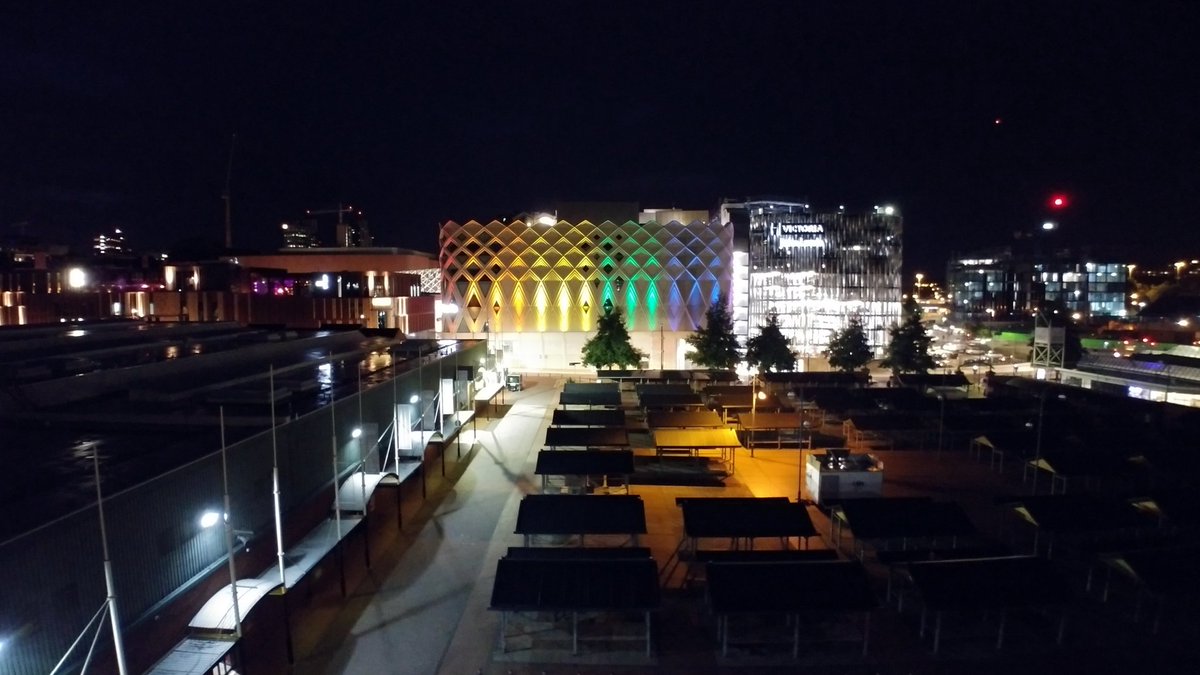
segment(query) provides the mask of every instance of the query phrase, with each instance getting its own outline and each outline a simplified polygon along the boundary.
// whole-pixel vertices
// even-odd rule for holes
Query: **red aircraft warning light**
[[[1049,200],[1049,206],[1054,209],[1062,209],[1068,206],[1069,202],[1068,197],[1063,194],[1053,194]]]

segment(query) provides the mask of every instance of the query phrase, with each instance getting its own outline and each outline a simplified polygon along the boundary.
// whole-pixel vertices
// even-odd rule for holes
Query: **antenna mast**
[[[231,197],[230,186],[231,182],[232,166],[236,141],[236,132],[232,135],[227,167],[227,174],[222,198],[224,202],[225,213],[224,214],[225,236],[224,244],[226,249],[232,249]]]

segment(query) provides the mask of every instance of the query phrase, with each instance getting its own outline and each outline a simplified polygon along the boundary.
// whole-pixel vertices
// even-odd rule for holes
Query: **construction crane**
[[[225,235],[224,244],[226,249],[232,249],[231,195],[230,188],[231,184],[232,166],[236,141],[236,132],[231,137],[231,142],[227,165],[227,170],[226,179],[222,196],[224,203],[224,212]]]

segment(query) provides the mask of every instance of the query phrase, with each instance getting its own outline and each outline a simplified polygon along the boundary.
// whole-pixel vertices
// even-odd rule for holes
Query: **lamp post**
[[[1039,397],[1038,418],[1035,443],[1035,452],[1032,481],[1031,486],[1031,493],[1036,495],[1037,491],[1038,473],[1040,470],[1040,464],[1042,456],[1042,445],[1045,407],[1047,398],[1051,390],[1048,386],[1043,391]],[[1060,400],[1065,400],[1065,395],[1060,394],[1056,397]]]
[[[108,607],[113,638],[114,650],[120,675],[125,675],[129,672],[127,668],[117,605],[114,575],[109,550],[103,504],[98,457],[98,443],[92,443],[94,478],[96,487],[97,503],[103,558],[103,565]]]
[[[943,446],[944,436],[944,424],[946,397],[944,393],[939,393],[935,394],[940,404],[939,413],[939,429],[937,449],[935,455],[937,460],[940,461]]]
[[[754,457],[754,437],[755,429],[757,425],[756,420],[757,401],[761,399],[765,400],[766,396],[765,392],[758,388],[758,373],[756,371],[751,373],[751,384],[752,390],[751,405],[751,428],[747,436],[747,441],[750,447],[751,457]]]
[[[493,366],[499,374],[500,371],[499,360],[499,353],[503,348],[502,332],[500,325],[499,317],[501,310],[501,306],[497,298],[492,307],[495,321],[497,325],[496,333],[498,333],[497,346],[492,350],[493,356]]]
[[[227,555],[227,562],[231,585],[231,597],[235,628],[235,634],[239,640],[242,636],[242,627],[237,585],[237,578],[233,544],[234,538],[231,519],[231,501],[229,493],[226,438],[225,432],[224,409],[222,405],[219,410],[221,446],[221,457],[223,486],[224,524],[224,532]]]
[[[797,503],[803,503],[804,472],[803,435],[805,419],[803,389],[802,387],[798,390],[799,412],[799,425],[797,431],[798,484]]]

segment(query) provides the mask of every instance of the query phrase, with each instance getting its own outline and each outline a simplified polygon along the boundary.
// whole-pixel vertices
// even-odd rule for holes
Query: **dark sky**
[[[363,3],[157,2],[132,10],[123,2],[68,9],[67,3],[17,3],[0,19],[0,227],[26,222],[39,232],[88,235],[102,227],[124,226],[136,246],[166,246],[187,236],[223,237],[222,193],[231,134],[238,133],[232,185],[236,246],[277,246],[278,223],[304,210],[348,202],[365,209],[379,244],[433,249],[438,221],[489,217],[553,200],[628,200],[650,206],[711,207],[721,196],[793,195],[826,207],[896,203],[906,216],[906,267],[939,275],[949,250],[1006,240],[1013,230],[1041,223],[1048,194],[1061,190],[1073,197],[1061,236],[1118,248],[1122,257],[1143,262],[1200,255],[1196,186],[1200,183],[1200,6],[1186,2],[812,2],[656,3],[497,2]]]

